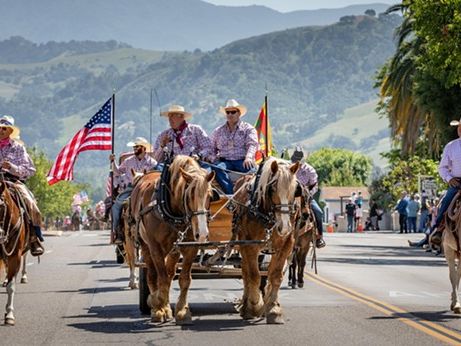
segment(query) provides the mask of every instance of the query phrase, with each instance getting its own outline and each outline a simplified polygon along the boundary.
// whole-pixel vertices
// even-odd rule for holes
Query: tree
[[[76,184],[64,181],[54,185],[49,186],[46,179],[46,176],[52,164],[47,158],[45,154],[35,148],[27,150],[36,168],[36,174],[27,180],[26,184],[33,193],[37,200],[38,206],[43,216],[51,217],[53,218],[58,216],[61,217],[69,214],[74,195],[86,187],[82,184]]]
[[[422,158],[416,155],[409,158],[403,159],[399,150],[394,150],[383,155],[389,159],[391,167],[389,172],[385,175],[373,181],[370,187],[370,198],[377,201],[379,205],[386,209],[393,208],[400,197],[402,192],[406,191],[410,193],[414,193],[418,192],[418,176],[422,175],[426,175],[435,177],[438,186],[442,188],[446,186],[438,174],[438,166],[437,162],[431,159]]]
[[[328,186],[365,186],[370,176],[372,168],[372,162],[370,158],[362,154],[353,152],[349,150],[336,148],[323,148],[310,155],[307,161],[315,168],[318,174],[320,184]]]
[[[363,13],[366,13],[364,14],[368,16],[375,17],[376,15],[376,11],[373,9],[368,9]]]

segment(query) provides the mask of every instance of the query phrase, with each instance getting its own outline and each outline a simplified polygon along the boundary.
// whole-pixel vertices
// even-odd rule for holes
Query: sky
[[[256,4],[257,5],[263,5],[281,12],[286,12],[298,10],[329,8],[337,8],[355,4],[380,3],[393,4],[400,1],[392,0],[203,0],[216,5],[237,6],[244,6]]]

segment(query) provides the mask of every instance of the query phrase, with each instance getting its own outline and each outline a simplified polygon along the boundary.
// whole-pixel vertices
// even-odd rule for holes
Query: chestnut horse
[[[145,262],[147,266],[147,280],[150,292],[149,300],[151,308],[152,321],[159,323],[172,319],[172,312],[169,300],[169,293],[171,284],[176,272],[176,266],[182,254],[182,268],[179,278],[180,293],[175,310],[175,319],[177,324],[187,324],[192,322],[191,315],[187,300],[187,295],[191,280],[191,270],[198,251],[198,247],[192,246],[176,248],[174,242],[189,241],[205,242],[208,235],[208,219],[210,199],[212,195],[211,182],[214,177],[214,172],[209,173],[200,167],[197,161],[187,156],[178,155],[174,159],[170,167],[165,166],[169,175],[169,180],[164,182],[165,176],[160,177],[154,174],[148,174],[144,176],[133,190],[131,204],[131,213],[135,216],[143,243],[143,253]],[[166,195],[166,199],[161,198]]]
[[[297,216],[295,234],[295,243],[291,257],[291,262],[289,266],[289,270],[288,285],[293,289],[297,287],[302,288],[304,285],[304,270],[306,263],[306,259],[314,238],[314,234],[316,231],[316,227],[315,218],[312,210],[308,207],[309,203],[305,201],[306,205],[306,209],[304,213],[299,212]]]
[[[14,184],[3,180],[0,184],[0,258],[4,259],[6,263],[7,279],[7,300],[5,318],[5,324],[10,325],[15,325],[14,309],[13,305],[15,289],[15,279],[21,267],[21,259],[26,247],[26,236],[28,228],[21,211],[16,198],[15,199],[9,189],[15,190]]]
[[[242,273],[244,289],[240,310],[240,315],[245,319],[256,318],[265,314],[267,323],[284,324],[282,310],[278,301],[278,294],[283,278],[283,270],[294,244],[294,220],[297,208],[295,202],[295,195],[297,184],[296,173],[299,168],[299,163],[290,164],[283,160],[271,157],[262,163],[256,176],[252,179],[242,183],[247,184],[247,188],[240,189],[242,184],[240,180],[235,188],[241,191],[253,191],[250,193],[244,192],[245,199],[240,201],[241,195],[236,196],[239,206],[235,209],[234,222],[234,229],[240,240],[262,240],[266,239],[272,254],[268,270],[267,282],[264,293],[264,301],[260,289],[260,275],[258,261],[258,256],[265,245],[258,244],[241,246],[240,250],[242,258]]]

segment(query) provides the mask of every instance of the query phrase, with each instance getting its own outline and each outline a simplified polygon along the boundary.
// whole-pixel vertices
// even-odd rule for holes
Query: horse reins
[[[3,214],[1,220],[2,227],[0,227],[1,233],[6,232],[6,234],[0,237],[0,241],[4,255],[7,257],[11,256],[16,249],[21,234],[20,230],[23,223],[23,210],[20,206],[19,201],[18,203],[12,198],[13,202],[17,204],[18,208],[20,214],[17,221],[13,227],[11,227],[11,217],[8,218],[7,226],[5,229],[5,222],[7,214],[7,207],[5,202],[3,199]],[[16,232],[17,234],[10,252],[7,251],[5,244],[9,242],[10,232]],[[9,186],[4,182],[6,190]]]

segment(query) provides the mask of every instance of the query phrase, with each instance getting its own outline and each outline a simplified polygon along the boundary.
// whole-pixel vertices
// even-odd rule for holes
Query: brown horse
[[[10,325],[15,325],[14,309],[13,305],[15,289],[15,279],[20,269],[22,256],[26,247],[26,235],[29,230],[18,204],[17,199],[13,199],[12,193],[9,191],[15,189],[13,183],[2,181],[0,184],[0,258],[4,258],[6,262],[7,278],[7,300],[5,318],[5,324]]]
[[[295,243],[291,257],[291,262],[289,266],[289,271],[288,284],[293,289],[297,287],[302,288],[304,285],[304,270],[306,263],[306,258],[312,244],[316,227],[315,220],[312,210],[307,207],[304,213],[298,212],[296,220],[295,239]]]
[[[248,191],[252,190],[251,194],[246,194],[246,201],[242,202],[236,210],[234,227],[240,240],[262,240],[266,239],[272,254],[268,270],[267,282],[264,293],[264,301],[260,289],[260,275],[258,261],[258,256],[263,246],[259,244],[251,245],[244,245],[240,248],[242,259],[242,273],[244,289],[240,310],[240,315],[245,319],[256,318],[265,314],[267,323],[283,323],[282,310],[278,301],[278,293],[283,277],[283,270],[294,244],[294,220],[296,212],[295,195],[297,184],[296,173],[299,168],[299,163],[289,164],[285,161],[271,157],[262,164],[256,177],[246,182],[247,188],[240,191]],[[236,189],[240,188],[238,183]]]
[[[173,318],[169,300],[169,293],[172,280],[176,272],[176,266],[182,254],[182,268],[179,278],[180,294],[176,304],[175,317],[177,324],[186,324],[191,323],[191,315],[187,300],[187,295],[191,280],[191,268],[198,251],[197,247],[183,247],[178,250],[175,246],[176,241],[206,241],[208,234],[208,219],[210,199],[212,195],[211,182],[214,177],[214,172],[209,174],[199,166],[196,160],[186,156],[178,155],[174,159],[168,171],[170,176],[169,181],[164,181],[155,174],[146,174],[132,192],[131,210],[132,215],[136,215],[136,221],[139,225],[141,238],[144,243],[143,254],[148,269],[147,273],[150,296],[151,316],[153,322],[163,322]],[[167,200],[162,200],[161,184],[164,184],[165,192],[169,200],[168,205],[170,213],[165,213],[164,207]]]
[[[457,194],[451,203],[445,216],[445,226],[442,243],[446,260],[448,264],[450,281],[452,286],[451,301],[450,309],[457,314],[461,314],[461,306],[458,295],[459,285],[461,274],[461,206],[460,193]]]

